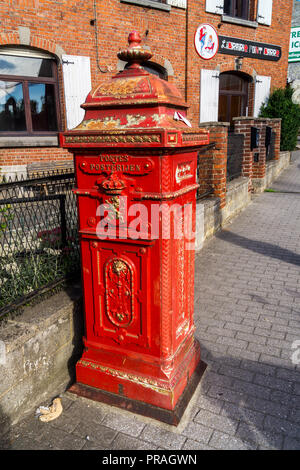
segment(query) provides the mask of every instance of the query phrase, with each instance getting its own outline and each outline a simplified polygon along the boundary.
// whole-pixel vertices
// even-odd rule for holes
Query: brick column
[[[266,126],[267,119],[263,118],[245,117],[238,117],[233,119],[234,123],[234,131],[235,133],[244,135],[244,147],[243,152],[242,173],[243,176],[249,177],[249,191],[253,191],[253,179],[260,179],[262,182],[265,177],[266,171],[266,150],[265,146]],[[259,146],[251,151],[251,127],[255,127],[259,129],[260,134],[259,139]]]
[[[244,136],[243,161],[242,159],[242,176],[249,177],[249,186],[248,190],[251,191],[252,189],[253,165],[253,155],[251,151],[251,127],[254,126],[254,118],[248,118],[238,117],[233,119],[234,125],[234,132],[237,134],[243,134]]]
[[[263,179],[266,174],[266,149],[265,145],[266,131],[266,119],[254,119],[254,126],[258,128],[260,133],[259,144],[258,149],[253,149],[253,170],[252,179]]]
[[[205,154],[206,162],[210,163],[208,167],[206,164],[206,176],[208,179],[210,187],[213,189],[213,194],[220,199],[220,208],[222,209],[226,204],[226,186],[227,164],[227,153],[228,131],[229,123],[214,122],[210,123],[202,123],[199,125],[210,132],[210,142],[216,142],[216,147],[210,150]],[[201,186],[200,177],[201,179],[201,153],[200,156],[200,175],[199,182]]]

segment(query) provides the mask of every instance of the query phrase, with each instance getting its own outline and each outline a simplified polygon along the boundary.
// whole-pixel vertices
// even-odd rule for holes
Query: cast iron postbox
[[[118,57],[129,64],[127,68],[91,92],[82,106],[86,111],[84,121],[75,129],[61,134],[61,145],[74,154],[78,203],[85,319],[84,352],[76,367],[76,383],[70,388],[73,392],[163,420],[172,424],[177,424],[206,366],[200,359],[200,347],[194,336],[194,236],[195,222],[197,149],[209,142],[208,131],[191,127],[185,116],[187,106],[178,90],[171,84],[144,70],[140,64],[151,58],[151,53],[140,45],[140,35],[136,32],[129,34],[129,48],[119,52]]]

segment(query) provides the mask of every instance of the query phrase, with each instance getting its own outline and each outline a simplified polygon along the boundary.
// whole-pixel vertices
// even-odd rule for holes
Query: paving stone
[[[209,427],[213,429],[217,429],[228,433],[229,434],[234,434],[238,426],[238,422],[225,416],[218,415],[206,410],[200,410],[198,414],[195,416],[194,421]]]
[[[244,396],[244,400],[243,402],[247,408],[277,417],[281,419],[287,419],[289,415],[289,408],[278,403],[267,400],[261,399],[257,397],[253,396]]]
[[[269,365],[263,364],[260,362],[256,362],[248,360],[242,360],[240,366],[241,368],[245,369],[254,373],[260,373],[264,375],[273,376],[275,376],[277,368]]]
[[[61,450],[80,450],[84,445],[86,441],[85,440],[74,435],[63,431],[59,429],[55,429],[51,426],[48,426],[37,439],[41,445],[45,445],[45,443],[54,449]]]
[[[283,440],[283,435],[276,433],[272,433],[250,423],[240,422],[236,435],[244,441],[251,442],[257,445],[260,450],[261,448],[279,450],[282,448]]]
[[[232,367],[226,365],[222,366],[221,366],[218,372],[223,375],[231,377],[238,378],[245,381],[250,382],[252,381],[254,377],[254,373],[252,372],[247,371],[237,367]]]
[[[279,390],[287,392],[291,392],[293,387],[293,383],[285,380],[278,379],[273,377],[267,376],[260,374],[256,374],[254,381],[254,383],[268,387],[274,390]]]
[[[182,450],[216,450],[216,449],[208,445],[191,439],[187,439],[187,440],[182,448]]]
[[[230,388],[232,384],[233,380],[230,376],[228,378],[227,376],[216,373],[209,371],[204,375],[203,382],[212,385],[218,385],[224,387]]]
[[[228,418],[243,422],[252,424],[258,426],[262,425],[265,417],[263,413],[256,411],[254,411],[241,405],[240,406],[233,404],[229,403],[225,403],[223,408],[221,414],[228,417]]]
[[[68,416],[83,422],[86,421],[94,421],[100,423],[103,419],[105,415],[105,411],[100,404],[90,401],[92,400],[78,398],[76,401],[74,401],[68,410]]]
[[[135,437],[139,436],[146,424],[139,420],[134,416],[126,416],[119,413],[108,413],[103,420],[101,424],[105,426],[109,427],[117,431],[122,432],[128,435]]]
[[[300,429],[299,425],[296,424],[289,421],[276,418],[272,416],[267,416],[264,423],[264,427],[265,429],[283,433],[284,435],[288,435],[288,436],[300,439]]]
[[[156,450],[158,446],[156,446],[151,443],[142,441],[138,439],[136,439],[131,436],[126,435],[122,433],[119,433],[113,442],[113,443],[110,448],[112,450]]]
[[[174,432],[170,432],[158,427],[151,425],[147,425],[143,431],[140,437],[141,439],[154,444],[157,446],[160,446],[166,449],[176,450],[181,449],[186,439],[185,437]]]
[[[283,449],[286,450],[300,450],[300,439],[293,439],[289,437],[286,437],[284,441]]]
[[[21,436],[16,439],[11,441],[7,447],[4,446],[3,449],[10,450],[53,450],[53,448],[51,444],[47,441],[41,442],[37,442],[36,440],[30,439],[27,437]],[[1,446],[0,444],[0,448],[1,450]]]
[[[204,395],[201,395],[197,400],[197,407],[200,408],[210,411],[216,414],[219,414],[224,405],[224,401],[219,399],[212,398]],[[199,409],[197,412],[198,413]]]
[[[215,431],[210,442],[210,446],[211,445],[217,449],[224,450],[248,450],[255,449],[258,447],[257,446],[243,441],[238,438],[228,435],[218,431]]]
[[[182,432],[183,435],[191,439],[204,443],[208,443],[209,440],[212,434],[213,430],[209,428],[206,426],[201,425],[194,422],[190,422]]]
[[[251,395],[261,398],[266,399],[270,397],[270,390],[264,387],[239,380],[235,380],[233,384],[233,389],[239,392],[246,393],[244,394]]]
[[[107,448],[112,442],[115,437],[116,437],[117,433],[116,431],[110,428],[100,424],[90,421],[80,422],[73,432],[74,435],[82,438],[89,441],[95,442],[99,445],[103,446],[103,448]]]

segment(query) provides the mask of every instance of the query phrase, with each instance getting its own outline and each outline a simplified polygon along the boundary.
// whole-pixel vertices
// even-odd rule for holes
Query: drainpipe
[[[112,68],[107,65],[105,67],[107,68],[103,69],[100,65],[99,56],[98,36],[98,26],[97,7],[97,0],[93,0],[94,18],[95,35],[96,49],[96,61],[98,70],[102,73],[105,73],[113,71],[113,68]]]

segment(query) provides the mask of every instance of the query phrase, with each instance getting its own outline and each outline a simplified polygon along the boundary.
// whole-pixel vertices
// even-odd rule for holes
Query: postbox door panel
[[[126,244],[109,243],[105,242],[90,243],[92,269],[92,278],[94,297],[94,322],[93,326],[94,340],[98,343],[116,347],[118,345],[136,349],[141,347],[150,349],[151,343],[150,338],[148,286],[149,280],[148,276],[150,265],[149,247],[142,247]]]

